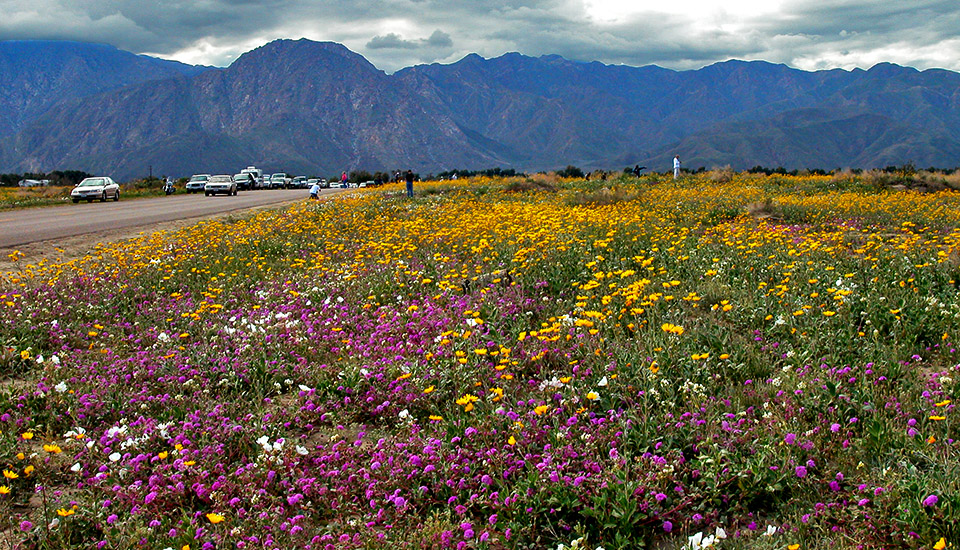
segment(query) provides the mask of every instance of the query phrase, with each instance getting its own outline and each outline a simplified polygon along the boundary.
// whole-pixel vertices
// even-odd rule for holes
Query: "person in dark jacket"
[[[407,197],[413,197],[413,187],[414,175],[412,171],[408,169],[405,174]]]

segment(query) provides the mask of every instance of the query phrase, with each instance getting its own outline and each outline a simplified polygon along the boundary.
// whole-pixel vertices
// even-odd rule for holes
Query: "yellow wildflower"
[[[206,518],[213,524],[217,524],[225,520],[224,516],[217,513],[207,513]]]

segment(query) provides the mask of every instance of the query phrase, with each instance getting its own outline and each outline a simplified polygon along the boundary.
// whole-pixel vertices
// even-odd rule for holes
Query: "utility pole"
[[[152,164],[150,165],[148,165],[149,179],[152,179]]]

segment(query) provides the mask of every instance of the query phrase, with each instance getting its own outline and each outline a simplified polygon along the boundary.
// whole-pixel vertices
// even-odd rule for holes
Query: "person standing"
[[[681,162],[679,158],[679,155],[675,155],[673,162],[673,172],[674,170],[673,179],[675,180],[679,178],[680,172]]]
[[[413,197],[413,187],[414,175],[412,171],[408,169],[405,174],[406,187],[407,197]]]
[[[347,173],[344,170],[341,175],[341,187],[347,187],[348,179]]]

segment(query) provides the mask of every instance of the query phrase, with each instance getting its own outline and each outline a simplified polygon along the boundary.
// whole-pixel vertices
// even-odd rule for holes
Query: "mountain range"
[[[917,166],[954,167],[960,163],[960,74],[945,70],[919,70],[890,64],[852,70],[804,71],[766,62],[728,61],[689,71],[571,61],[558,56],[530,57],[514,53],[487,60],[473,53],[452,64],[417,65],[388,75],[339,43],[278,40],[243,54],[227,68],[193,66],[125,52],[106,45],[39,41],[0,41],[0,173],[75,169],[127,179],[147,174],[233,173],[252,163],[268,171],[326,175],[357,169],[374,170],[413,169],[419,172],[507,167],[523,170],[549,170],[574,165],[587,169],[618,169],[636,164],[667,171],[674,153],[689,167],[868,168],[911,163]]]

